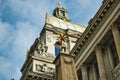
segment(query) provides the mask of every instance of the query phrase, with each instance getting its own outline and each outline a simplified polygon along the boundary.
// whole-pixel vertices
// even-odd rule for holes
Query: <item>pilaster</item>
[[[86,64],[83,64],[81,68],[82,76],[82,80],[88,80],[87,68]]]
[[[104,63],[103,59],[103,55],[101,54],[103,54],[101,48],[101,46],[99,45],[97,45],[95,50],[96,54],[98,67],[99,71],[100,77],[101,80],[107,80],[107,76]]]
[[[112,28],[112,32],[115,43],[116,48],[119,59],[120,62],[120,34],[119,30],[117,26],[118,25],[113,23],[111,26]]]

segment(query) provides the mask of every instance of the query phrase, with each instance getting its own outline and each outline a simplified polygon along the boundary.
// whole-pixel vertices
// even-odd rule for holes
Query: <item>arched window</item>
[[[61,51],[61,43],[60,42],[56,42],[55,45],[55,56],[59,56],[58,55]]]

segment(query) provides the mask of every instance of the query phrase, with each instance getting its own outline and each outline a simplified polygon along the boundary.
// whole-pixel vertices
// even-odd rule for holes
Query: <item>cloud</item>
[[[0,20],[0,45],[3,45],[1,46],[0,46],[0,50],[1,50],[7,47],[7,45],[11,42],[12,38],[12,36],[11,36],[14,31],[13,32],[12,25],[9,24],[5,22],[1,22]]]
[[[11,50],[11,52],[15,53],[14,57],[19,60],[20,59],[24,57],[25,59],[25,53],[27,49],[28,48],[29,48],[35,39],[39,34],[40,30],[38,26],[37,28],[36,26],[31,24],[28,22],[20,22],[16,24],[16,28],[14,36],[14,40],[11,47],[12,47]],[[19,56],[16,55],[20,54],[19,55]]]
[[[26,22],[19,22],[14,25],[14,27],[8,23],[4,22],[0,22],[0,32],[3,34],[0,34],[0,45],[3,45],[1,46],[0,47],[0,64],[2,64],[2,66],[0,66],[0,76],[3,76],[0,79],[1,80],[7,80],[13,77],[17,79],[20,78],[21,74],[20,73],[20,68],[22,67],[23,61],[24,63],[27,48],[29,48],[35,39],[39,34],[40,30],[39,27],[36,26],[31,24],[32,23]],[[15,72],[16,73],[18,74],[16,76]],[[8,74],[9,72],[10,74],[10,75]],[[14,71],[15,73],[13,73]],[[8,76],[5,76],[6,75]]]
[[[54,8],[54,5],[49,4],[53,1],[45,0],[16,0],[18,1],[14,0],[10,0],[7,2],[9,6],[13,12],[14,15],[17,15],[23,17],[21,18],[29,21],[34,24],[40,25],[41,22],[43,25],[45,18],[45,12],[48,10],[49,11]]]
[[[12,76],[11,73],[12,64],[10,62],[4,58],[5,57],[0,56],[0,65],[1,63],[0,68],[0,77],[1,75],[0,80],[8,80],[8,75],[9,77]],[[6,77],[3,76],[7,75],[6,76]]]
[[[10,68],[12,65],[12,64],[7,61],[4,57],[0,56],[0,65],[1,63],[0,70],[0,74],[4,75],[4,73],[5,75],[7,71],[8,72]]]
[[[12,64],[11,61],[10,61],[4,57],[2,56],[0,56],[0,65],[1,63],[0,70],[0,80],[9,80],[13,78],[16,80],[17,80],[21,79],[19,77],[21,76],[20,71],[20,67],[16,66],[13,62]]]

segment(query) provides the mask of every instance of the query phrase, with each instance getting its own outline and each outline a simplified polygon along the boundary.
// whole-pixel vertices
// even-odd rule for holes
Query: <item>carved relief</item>
[[[47,74],[53,75],[54,73],[54,69],[53,68],[46,65],[47,64],[39,65],[41,64],[36,64],[36,71],[37,71],[44,74],[44,73]]]
[[[48,42],[52,42],[52,40],[50,36],[47,36],[47,40]]]
[[[65,64],[66,63],[70,63],[71,64],[72,63],[72,59],[68,58],[69,57],[64,57]]]
[[[46,46],[38,37],[37,39],[38,41],[37,46],[34,52],[34,56],[40,57],[44,57],[50,59],[54,59],[54,56],[52,54],[48,53],[47,52],[48,46]]]
[[[43,55],[47,55],[45,54],[47,51],[48,47],[45,45],[44,44],[39,38],[38,40],[38,45],[36,50],[41,54]]]

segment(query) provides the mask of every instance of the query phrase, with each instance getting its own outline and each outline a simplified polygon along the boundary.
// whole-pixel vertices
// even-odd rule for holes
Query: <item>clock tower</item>
[[[67,11],[64,7],[63,8],[59,2],[57,7],[53,12],[53,16],[51,16],[47,13],[46,12],[45,24],[39,36],[39,37],[36,38],[34,42],[30,48],[27,52],[26,59],[24,64],[21,70],[22,74],[22,76],[20,80],[55,80],[55,64],[54,66],[53,61],[56,57],[61,51],[61,44],[58,39],[58,34],[59,34],[63,33],[66,37],[67,38],[64,44],[65,44],[66,49],[66,53],[69,54],[70,50],[72,49],[75,44],[77,40],[81,35],[84,31],[85,30],[85,26],[79,24],[75,24],[71,22],[67,15]]]

